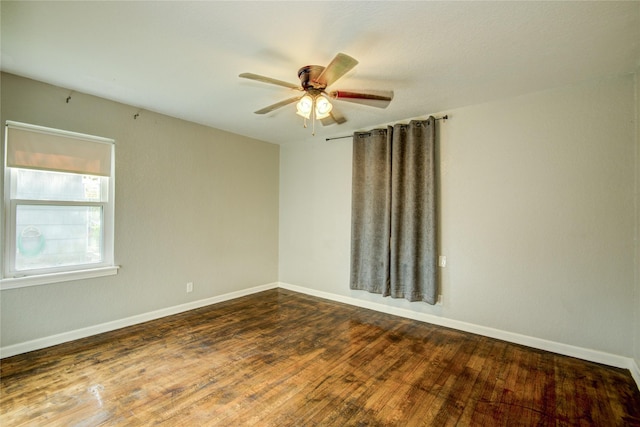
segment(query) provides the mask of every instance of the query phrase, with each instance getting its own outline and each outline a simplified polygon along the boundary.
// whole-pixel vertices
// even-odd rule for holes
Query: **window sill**
[[[6,278],[0,280],[0,290],[6,290],[32,286],[44,285],[61,282],[85,279],[113,275],[117,274],[119,266],[106,267],[74,271],[36,275],[16,278]]]

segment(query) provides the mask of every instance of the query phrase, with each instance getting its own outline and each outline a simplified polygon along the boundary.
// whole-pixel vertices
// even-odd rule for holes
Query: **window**
[[[115,274],[113,251],[114,213],[114,140],[8,121],[5,134],[4,239],[4,254],[2,289],[111,274]]]

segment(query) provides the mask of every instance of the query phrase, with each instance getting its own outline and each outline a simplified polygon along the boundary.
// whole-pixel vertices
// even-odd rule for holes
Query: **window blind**
[[[15,122],[7,121],[6,130],[6,166],[11,167],[104,176],[111,176],[111,165],[114,140],[84,134],[61,131]]]

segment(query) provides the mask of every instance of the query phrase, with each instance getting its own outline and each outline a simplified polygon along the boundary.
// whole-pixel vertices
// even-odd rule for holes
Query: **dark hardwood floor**
[[[640,393],[629,372],[496,340],[324,300],[280,289],[272,290],[139,325],[1,360],[0,374],[0,424],[4,426],[97,426],[101,425],[234,426],[584,426],[640,426]]]

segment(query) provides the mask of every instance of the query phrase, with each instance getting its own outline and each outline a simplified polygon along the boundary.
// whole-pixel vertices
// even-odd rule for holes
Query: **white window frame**
[[[4,226],[2,276],[0,280],[0,289],[2,290],[74,280],[91,278],[117,274],[118,266],[114,265],[115,183],[115,141],[112,139],[15,122],[7,121],[6,127],[4,151],[5,157],[3,162],[4,176],[3,214]],[[13,168],[7,166],[7,145],[8,127],[43,133],[56,136],[111,144],[111,155],[110,170],[107,182],[107,200],[98,202],[83,201],[35,200],[11,199],[12,187],[16,181],[17,171]],[[18,205],[75,206],[98,206],[102,208],[102,219],[103,233],[102,246],[102,261],[98,263],[15,271],[17,237],[16,214]]]

